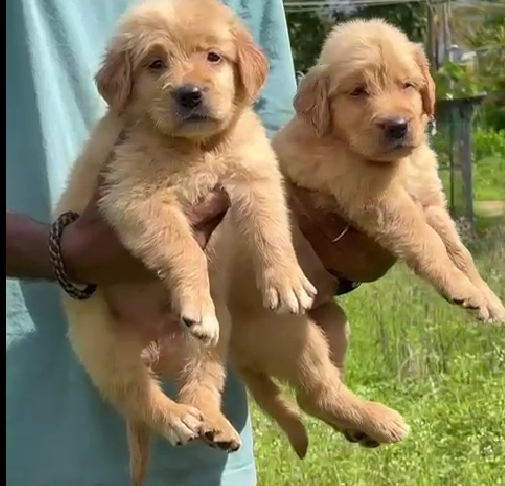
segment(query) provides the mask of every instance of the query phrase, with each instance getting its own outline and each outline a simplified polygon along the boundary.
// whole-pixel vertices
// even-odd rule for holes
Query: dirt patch
[[[488,216],[492,217],[505,215],[505,201],[479,201],[475,203],[477,212],[484,216]]]

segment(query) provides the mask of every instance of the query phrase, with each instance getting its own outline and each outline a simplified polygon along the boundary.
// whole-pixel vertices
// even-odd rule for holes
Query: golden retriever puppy
[[[229,249],[231,258],[228,303],[233,322],[230,343],[231,363],[247,386],[250,393],[264,412],[271,416],[281,426],[299,457],[304,458],[308,448],[308,437],[298,409],[284,397],[277,381],[283,382],[295,390],[298,403],[304,411],[344,434],[347,440],[368,447],[399,442],[408,434],[409,427],[397,412],[380,403],[367,401],[355,396],[342,382],[345,353],[347,345],[347,323],[345,313],[333,300],[334,278],[325,270],[311,246],[305,239],[293,220],[293,239],[300,264],[311,282],[317,285],[318,299],[309,314],[301,316],[277,315],[261,306],[262,296],[254,282],[254,265],[244,241],[238,238]],[[172,337],[166,337],[151,344],[145,355],[146,362],[156,375],[176,377],[183,372],[187,350]],[[128,430],[130,461],[135,477],[143,477],[147,469],[150,449],[148,429],[137,426]],[[222,226],[228,235],[233,235],[231,220],[226,218]]]
[[[242,239],[230,247],[233,262],[230,266],[229,307],[233,322],[230,343],[231,364],[238,372],[252,396],[264,412],[271,416],[285,432],[289,441],[300,458],[305,457],[308,447],[308,437],[298,408],[285,398],[277,382],[285,383],[295,391],[298,404],[306,413],[321,420],[345,436],[351,442],[357,442],[366,448],[399,442],[408,434],[409,427],[397,412],[380,403],[367,401],[356,396],[342,383],[342,378],[347,339],[347,325],[345,313],[332,299],[335,280],[325,270],[311,246],[304,238],[293,220],[293,238],[300,263],[305,273],[318,287],[318,300],[308,314],[299,316],[287,315],[276,315],[261,305],[262,297],[254,283],[254,266]],[[161,376],[177,376],[182,372],[187,351],[172,338],[166,337],[151,345],[146,361],[155,373]],[[130,460],[134,471],[146,471],[150,449],[147,430],[138,428],[129,430]],[[223,222],[224,228],[229,223],[228,219]]]
[[[232,10],[216,0],[169,0],[139,3],[124,15],[108,48],[103,64],[96,77],[98,88],[109,107],[74,166],[67,188],[58,206],[58,211],[83,211],[102,172],[105,180],[99,207],[128,249],[161,277],[162,284],[147,286],[118,286],[99,289],[87,302],[64,297],[73,349],[99,391],[128,421],[131,429],[147,427],[158,432],[174,444],[202,437],[230,451],[240,447],[239,436],[220,411],[231,323],[226,304],[228,249],[234,238],[243,239],[255,266],[254,279],[262,291],[263,304],[270,309],[299,313],[310,307],[316,292],[299,267],[292,243],[282,180],[275,154],[251,105],[263,83],[267,69],[266,60]],[[208,345],[202,348],[195,340],[186,340],[178,404],[168,398],[143,362],[149,339],[121,324],[124,320],[139,321],[146,319],[165,320],[168,328],[172,310],[179,314],[189,333]],[[193,237],[184,210],[219,184],[230,194],[231,206],[228,227],[234,229],[231,237],[219,228],[211,240],[212,265]]]
[[[420,275],[428,279],[448,300],[477,310],[481,319],[500,320],[504,317],[503,305],[482,280],[447,213],[435,156],[426,143],[425,126],[434,109],[434,87],[423,50],[395,28],[380,20],[347,22],[333,30],[324,46],[320,61],[301,82],[294,104],[297,114],[274,138],[273,144],[285,175],[293,182],[313,191],[315,202],[325,211],[332,208],[375,239],[398,259],[403,259]],[[346,344],[345,313],[329,299],[306,316],[277,316],[260,307],[260,296],[245,276],[252,275],[253,269],[244,251],[239,250],[235,256],[229,305],[233,321],[230,351],[232,360],[256,401],[284,430],[299,456],[305,455],[309,441],[298,411],[283,396],[275,380],[286,382],[295,389],[298,403],[304,411],[344,433],[348,440],[367,446],[399,442],[410,430],[397,412],[379,403],[368,402],[357,397],[342,384],[342,370]],[[323,295],[331,284],[312,250],[294,223],[293,237],[302,268]]]
[[[408,433],[409,427],[398,412],[380,403],[367,401],[357,396],[343,384],[342,378],[347,339],[347,320],[344,312],[333,300],[332,287],[336,282],[325,270],[310,245],[304,238],[294,221],[293,238],[299,261],[305,273],[317,286],[320,299],[309,313],[304,315],[277,315],[261,307],[261,295],[254,287],[252,279],[244,276],[253,276],[253,267],[245,251],[236,247],[230,288],[229,307],[233,322],[230,346],[230,355],[232,362],[258,405],[281,426],[300,459],[305,456],[308,446],[308,438],[298,408],[285,399],[277,381],[286,384],[295,391],[297,403],[302,410],[311,416],[321,420],[339,432],[343,433],[348,440],[369,447],[400,442]]]
[[[438,175],[436,154],[428,146],[425,130],[427,122],[434,111],[435,88],[422,47],[411,42],[401,31],[381,20],[346,22],[335,27],[325,42],[319,61],[301,81],[294,103],[297,115],[275,136],[274,145],[284,174],[295,183],[318,192],[321,206],[332,207],[404,262],[416,273],[431,283],[448,301],[476,311],[478,318],[487,321],[502,321],[505,317],[505,310],[500,300],[482,280],[469,252],[461,242],[454,223],[448,214],[441,182]]]

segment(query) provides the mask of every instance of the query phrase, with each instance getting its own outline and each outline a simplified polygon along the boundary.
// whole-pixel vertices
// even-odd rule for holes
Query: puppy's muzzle
[[[202,107],[204,95],[203,91],[199,86],[187,84],[172,90],[171,94],[177,106],[183,114],[191,114],[198,111]]]
[[[395,143],[403,141],[409,133],[409,127],[410,123],[408,119],[404,117],[389,117],[380,120],[377,124],[381,129],[384,133],[387,142],[391,143]]]

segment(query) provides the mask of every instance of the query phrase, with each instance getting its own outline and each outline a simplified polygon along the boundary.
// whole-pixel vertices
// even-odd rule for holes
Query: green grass
[[[473,174],[473,190],[475,201],[501,201],[505,200],[505,155],[501,157],[488,156],[481,159],[472,166]]]
[[[462,311],[446,304],[433,290],[404,268],[398,266],[379,282],[360,288],[341,300],[351,322],[351,335],[346,364],[346,383],[358,394],[368,399],[379,400],[400,411],[411,425],[411,433],[403,443],[371,450],[362,449],[347,442],[323,424],[307,418],[311,443],[307,457],[302,463],[297,459],[277,427],[260,413],[253,404],[253,418],[259,486],[497,486],[505,484],[505,327],[475,323]],[[505,224],[488,229],[476,239],[478,243],[472,248],[482,273],[493,288],[504,298],[505,290]]]
[[[472,188],[473,200],[478,203],[484,201],[505,201],[505,131],[487,130],[475,125],[472,134]],[[449,193],[449,174],[448,170],[449,162],[448,156],[449,152],[448,126],[442,123],[439,131],[431,140],[431,145],[437,153],[440,167],[444,169],[440,174],[447,196]],[[455,204],[456,208],[464,208],[465,201],[464,196],[464,188],[461,170],[457,169],[454,174]],[[455,158],[456,167],[460,166],[461,162],[456,149]]]
[[[483,158],[477,162],[472,164],[472,191],[474,203],[477,207],[479,202],[488,201],[505,201],[505,157],[493,157],[489,156]],[[454,175],[455,203],[456,208],[465,208],[463,177],[461,171],[455,171]],[[445,192],[449,199],[449,172],[445,170],[440,172],[441,177]]]

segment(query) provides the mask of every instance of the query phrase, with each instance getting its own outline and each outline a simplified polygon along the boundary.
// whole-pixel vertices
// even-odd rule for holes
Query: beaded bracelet
[[[51,225],[49,237],[49,254],[50,260],[56,280],[61,288],[72,297],[79,300],[89,299],[96,290],[97,286],[92,284],[88,285],[83,288],[80,288],[71,283],[67,275],[61,252],[61,237],[64,229],[79,218],[79,214],[69,211],[59,216],[55,222]]]

